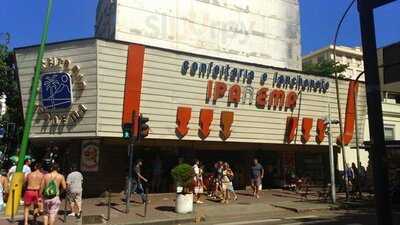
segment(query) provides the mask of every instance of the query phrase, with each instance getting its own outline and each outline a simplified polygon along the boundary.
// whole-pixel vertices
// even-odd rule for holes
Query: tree
[[[0,45],[0,94],[5,93],[7,97],[6,103],[7,107],[7,112],[2,118],[0,122],[0,126],[11,129],[7,131],[7,135],[19,135],[19,132],[18,132],[23,125],[23,118],[21,101],[20,92],[19,88],[15,62],[14,58],[14,54],[8,50],[7,46],[3,45]],[[15,136],[7,136],[7,140],[3,140],[7,146],[11,142],[15,145],[19,138]],[[13,133],[8,133],[11,131]]]
[[[337,62],[336,63],[332,60],[321,60],[323,61],[316,63],[318,64],[307,64],[303,65],[303,71],[307,73],[324,76],[335,76],[335,70],[339,77],[344,77],[343,72],[350,66],[342,64],[341,64]]]

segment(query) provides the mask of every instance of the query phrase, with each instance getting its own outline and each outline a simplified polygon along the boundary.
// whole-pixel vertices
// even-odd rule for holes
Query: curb
[[[284,209],[296,212],[297,213],[301,213],[315,211],[323,211],[332,210],[336,210],[340,209],[340,206],[336,205],[330,205],[326,207],[312,208],[308,208],[302,209],[294,207],[278,205],[274,204],[270,204],[275,207]]]
[[[178,224],[185,223],[195,222],[195,217],[193,216],[189,217],[182,218],[166,219],[153,220],[139,221],[135,221],[123,223],[113,223],[112,221],[104,223],[104,224],[123,225],[165,225],[174,225]]]

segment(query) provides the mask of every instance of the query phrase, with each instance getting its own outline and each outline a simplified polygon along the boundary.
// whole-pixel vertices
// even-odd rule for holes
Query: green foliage
[[[12,53],[8,51],[7,47],[3,45],[0,45],[0,95],[3,91],[7,96],[7,102],[6,100],[7,108],[7,112],[3,118],[4,122],[16,123],[17,127],[22,125],[23,121],[21,102],[20,98],[20,94],[18,84],[18,80],[16,76],[16,71],[14,70],[15,66],[11,60],[12,56]]]
[[[324,76],[335,76],[335,70],[339,77],[343,77],[342,73],[350,66],[342,64],[341,64],[337,62],[336,63],[332,60],[324,60],[316,64],[307,64],[303,65],[303,71],[307,73]]]
[[[177,185],[177,186],[181,186],[184,188],[190,188],[191,184],[192,184],[193,178],[195,174],[193,169],[190,165],[186,164],[182,163],[184,164],[180,164],[173,169],[172,168],[171,174],[175,181]]]

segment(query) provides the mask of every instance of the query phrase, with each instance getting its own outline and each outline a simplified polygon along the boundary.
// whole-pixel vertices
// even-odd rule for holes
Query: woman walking
[[[194,202],[198,204],[202,204],[204,202],[200,201],[201,194],[203,193],[203,183],[202,174],[203,172],[201,168],[200,167],[200,162],[199,160],[195,160],[195,162],[193,166],[194,174],[195,174],[194,179]]]
[[[233,200],[237,200],[237,198],[238,198],[236,194],[233,186],[233,182],[234,174],[232,170],[227,162],[226,161],[224,165],[225,167],[226,174],[229,180],[229,182],[227,186],[227,191],[229,195],[229,193],[233,194]]]

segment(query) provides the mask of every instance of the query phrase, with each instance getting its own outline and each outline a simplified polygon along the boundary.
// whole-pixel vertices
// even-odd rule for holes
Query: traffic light
[[[132,128],[132,124],[130,123],[127,123],[123,124],[122,131],[123,129],[123,139],[127,139],[127,140],[131,138],[132,136],[132,132],[131,134]]]
[[[139,120],[139,130],[138,128],[139,132],[138,137],[139,140],[144,138],[148,136],[149,132],[149,125],[148,127],[147,123],[149,120],[149,118],[147,117],[145,117],[141,114],[140,113]]]

